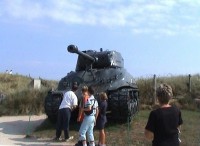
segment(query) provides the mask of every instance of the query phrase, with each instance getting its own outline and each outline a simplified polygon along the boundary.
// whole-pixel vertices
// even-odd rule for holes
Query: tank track
[[[112,120],[115,120],[124,122],[129,121],[130,123],[132,119],[138,111],[139,109],[139,101],[138,90],[136,90],[132,88],[122,88],[117,90],[109,93],[108,104],[109,105],[108,109],[110,112],[107,117]]]

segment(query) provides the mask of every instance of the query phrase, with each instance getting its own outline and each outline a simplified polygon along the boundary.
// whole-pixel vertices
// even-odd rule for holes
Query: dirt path
[[[75,144],[63,142],[54,142],[50,139],[46,139],[30,138],[25,138],[27,134],[28,135],[38,126],[46,119],[46,115],[41,115],[39,116],[30,116],[32,117],[26,116],[6,116],[0,117],[0,145],[28,145],[36,146],[45,145],[58,145],[62,146],[63,145],[68,146],[72,146]],[[30,121],[29,123],[29,119],[30,117]]]

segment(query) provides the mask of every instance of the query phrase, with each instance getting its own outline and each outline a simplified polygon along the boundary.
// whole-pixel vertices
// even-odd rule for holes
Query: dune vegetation
[[[0,91],[1,99],[4,98],[3,100],[0,100],[0,115],[11,115],[28,114],[32,113],[33,114],[39,114],[44,112],[44,99],[50,89],[54,88],[54,89],[58,86],[58,81],[48,80],[41,79],[41,89],[34,89],[32,84],[33,78],[26,76],[16,74],[12,75],[3,73],[0,73]],[[161,83],[167,83],[171,85],[173,89],[174,94],[174,98],[173,103],[183,109],[196,110],[198,105],[195,103],[194,99],[200,98],[200,75],[196,74],[191,76],[191,92],[189,92],[189,80],[187,75],[160,77],[157,78],[157,85]],[[154,86],[153,77],[149,78],[140,78],[136,79],[139,88],[140,94],[140,109],[151,109],[152,105],[152,100],[154,96]]]
[[[33,78],[25,76],[20,75],[0,74],[0,93],[1,97],[0,104],[0,115],[17,115],[22,114],[20,115],[29,114],[37,114],[44,113],[44,109],[43,107],[44,103],[44,99],[47,94],[48,90],[52,88],[56,88],[58,82],[52,80],[52,81],[41,79],[41,88],[39,89],[34,89],[33,86]]]

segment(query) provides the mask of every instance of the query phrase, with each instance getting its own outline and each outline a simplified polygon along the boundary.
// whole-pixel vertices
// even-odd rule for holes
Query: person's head
[[[89,94],[92,95],[94,94],[94,90],[92,86],[89,86],[88,89]]]
[[[159,100],[160,105],[167,104],[169,103],[169,101],[173,96],[173,94],[172,89],[170,85],[163,83],[165,84],[160,84],[156,91],[157,96],[158,98],[158,102]]]
[[[81,90],[82,94],[83,93],[88,91],[88,87],[87,86],[83,86]]]
[[[87,86],[83,86],[81,91],[83,96],[88,96],[88,87]]]
[[[105,92],[101,92],[99,96],[100,96],[100,100],[107,100],[107,94]]]
[[[74,92],[78,89],[78,85],[77,82],[74,82],[72,86],[72,91],[74,91]]]

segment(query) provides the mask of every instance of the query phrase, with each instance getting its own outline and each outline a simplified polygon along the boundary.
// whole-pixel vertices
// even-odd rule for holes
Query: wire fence
[[[186,97],[186,95],[189,99],[189,97],[193,99],[200,98],[200,74],[192,75],[191,74],[187,75],[180,75],[176,76],[171,74],[169,74],[165,76],[153,75],[147,76],[145,77],[137,78],[136,81],[138,85],[140,92],[140,97],[141,103],[148,104],[155,104],[155,103],[157,100],[156,93],[156,89],[159,84],[164,83],[170,84],[173,90],[174,98],[179,98]]]

